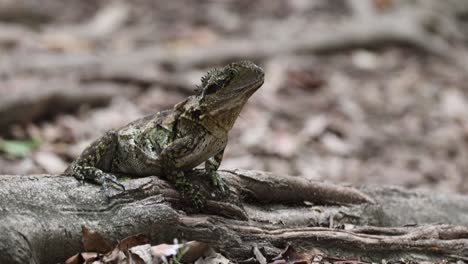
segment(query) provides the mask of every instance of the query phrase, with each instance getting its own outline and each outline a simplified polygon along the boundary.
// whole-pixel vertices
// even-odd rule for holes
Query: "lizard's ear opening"
[[[201,98],[204,99],[206,95],[209,95],[215,93],[220,87],[219,85],[215,83],[211,83],[202,90],[201,94]]]
[[[205,89],[206,91],[205,86],[206,88],[208,84],[209,86],[209,82],[212,76],[218,72],[217,68],[212,70],[208,71],[205,75],[201,77],[201,85],[197,85],[195,91],[196,95],[198,95],[202,97],[206,94]]]

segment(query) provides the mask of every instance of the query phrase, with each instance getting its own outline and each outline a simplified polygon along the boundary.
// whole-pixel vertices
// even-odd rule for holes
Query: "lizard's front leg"
[[[101,185],[106,196],[106,197],[110,198],[110,195],[108,187],[108,183],[109,181],[115,184],[124,190],[125,190],[125,186],[119,182],[115,175],[110,174],[106,173],[99,169],[94,167],[86,166],[76,164],[71,166],[71,171],[74,177],[81,181],[87,180],[91,180]]]
[[[226,195],[228,189],[226,185],[221,177],[217,171],[221,163],[223,156],[225,148],[222,149],[222,150],[212,157],[205,161],[205,169],[206,173],[210,176],[213,184],[215,186],[220,190],[223,195]]]
[[[161,154],[161,160],[165,169],[165,173],[169,181],[173,183],[175,187],[180,193],[184,197],[188,199],[196,208],[198,211],[204,207],[205,202],[203,198],[198,189],[195,188],[192,183],[187,177],[183,171],[178,164],[178,161],[190,154],[192,150],[190,146],[194,145],[196,140],[192,137],[189,136],[177,139],[164,149]]]
[[[81,181],[88,180],[93,181],[101,185],[106,196],[110,197],[108,186],[108,182],[112,182],[125,190],[124,185],[120,183],[114,175],[104,172],[103,169],[109,169],[115,150],[117,142],[116,131],[111,130],[98,139],[85,149],[82,154],[77,160],[73,162],[65,172],[65,174],[69,174]]]
[[[188,199],[191,204],[195,207],[198,212],[205,206],[205,200],[198,190],[187,177],[183,171],[177,170],[169,170],[165,172],[169,181],[173,183],[175,187],[181,195],[184,198]]]

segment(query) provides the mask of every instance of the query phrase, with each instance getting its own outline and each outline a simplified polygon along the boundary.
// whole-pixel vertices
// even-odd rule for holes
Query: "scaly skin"
[[[81,181],[89,180],[101,185],[105,193],[109,198],[108,183],[111,182],[124,189],[123,185],[119,182],[114,174],[142,177],[151,175],[166,176],[175,186],[182,195],[194,203],[200,209],[204,202],[202,198],[185,175],[189,171],[205,161],[206,174],[210,176],[214,185],[222,192],[227,190],[217,171],[220,165],[227,142],[228,134],[244,105],[253,93],[263,84],[264,78],[263,70],[251,62],[244,61],[230,64],[221,69],[208,72],[202,79],[202,84],[197,90],[197,94],[189,97],[169,110],[159,112],[135,121],[117,130],[110,130],[86,148],[79,158],[72,163],[64,173],[72,175]]]

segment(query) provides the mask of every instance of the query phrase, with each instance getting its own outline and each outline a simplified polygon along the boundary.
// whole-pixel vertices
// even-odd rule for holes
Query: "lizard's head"
[[[209,72],[201,79],[202,83],[198,90],[199,107],[203,109],[205,113],[216,119],[216,121],[221,123],[225,128],[230,129],[243,106],[254,92],[264,83],[264,73],[262,69],[253,63],[248,61],[242,61],[229,64],[221,69],[216,69]]]

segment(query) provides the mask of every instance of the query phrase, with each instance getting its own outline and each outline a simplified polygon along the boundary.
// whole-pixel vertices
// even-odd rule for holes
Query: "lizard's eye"
[[[235,69],[231,69],[229,72],[230,77],[232,77],[236,75],[237,73],[238,75],[238,70],[234,68]]]
[[[205,95],[215,93],[219,88],[219,87],[216,83],[212,83],[214,84],[210,84],[207,88],[206,86],[204,93]]]

